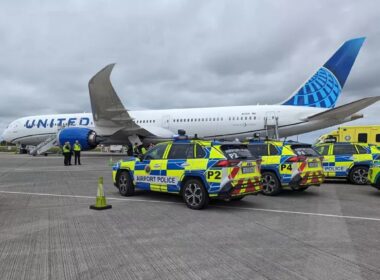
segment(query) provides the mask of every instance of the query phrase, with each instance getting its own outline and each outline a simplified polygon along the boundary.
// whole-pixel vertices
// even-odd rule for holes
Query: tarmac
[[[110,155],[82,156],[82,166],[63,166],[63,158],[55,156],[39,157],[0,153],[0,279],[282,279],[380,279],[380,191],[370,187],[349,185],[344,182],[328,182],[319,187],[312,187],[302,193],[285,191],[277,197],[251,196],[235,202],[212,202],[207,209],[199,211],[189,210],[178,196],[145,192],[139,192],[133,197],[127,198],[120,196],[111,179]],[[108,202],[114,208],[104,211],[89,210],[89,205],[95,203],[98,176],[104,176],[104,189]],[[118,159],[118,155],[112,155],[113,162]]]

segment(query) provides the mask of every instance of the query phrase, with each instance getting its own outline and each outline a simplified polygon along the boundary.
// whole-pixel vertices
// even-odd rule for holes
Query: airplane
[[[40,151],[52,145],[62,145],[68,140],[71,144],[78,139],[84,151],[95,148],[99,144],[133,144],[152,143],[169,139],[180,130],[185,130],[188,135],[195,135],[200,138],[211,139],[240,140],[251,136],[256,133],[272,134],[276,137],[287,137],[325,128],[354,120],[364,115],[356,113],[380,100],[380,96],[367,97],[350,103],[335,107],[353,65],[365,38],[361,37],[346,41],[323,66],[319,69],[287,99],[279,104],[273,105],[257,105],[177,109],[132,111],[125,108],[115,91],[110,80],[110,75],[115,64],[108,65],[92,77],[89,82],[89,91],[92,113],[47,115],[33,116],[21,118],[14,121],[7,127],[2,136],[5,141],[22,145],[36,145]]]

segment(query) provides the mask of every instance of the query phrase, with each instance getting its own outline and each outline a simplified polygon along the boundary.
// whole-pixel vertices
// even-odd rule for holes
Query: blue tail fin
[[[336,103],[357,56],[365,38],[363,37],[346,41],[324,65],[303,85],[288,99],[282,104],[285,105],[304,106],[326,108],[333,108]]]

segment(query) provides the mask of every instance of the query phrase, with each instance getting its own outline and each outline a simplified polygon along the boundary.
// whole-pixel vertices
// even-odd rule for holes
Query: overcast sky
[[[0,1],[0,135],[8,122],[23,116],[55,113],[90,112],[88,81],[95,73],[109,63],[116,63],[111,79],[116,90],[127,109],[150,109],[265,104],[274,104],[284,100],[324,63],[345,40],[363,36],[367,37],[337,105],[368,96],[380,95],[380,1],[345,1],[341,0],[297,1],[290,0],[234,1],[177,0],[155,1],[78,1]],[[380,124],[379,117],[380,102],[364,110],[365,118],[349,124]],[[328,129],[301,136],[301,140],[310,141]]]

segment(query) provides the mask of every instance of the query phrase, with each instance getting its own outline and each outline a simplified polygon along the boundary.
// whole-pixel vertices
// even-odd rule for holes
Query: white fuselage
[[[160,110],[128,111],[130,115],[134,120],[137,125],[149,131],[154,131],[154,128],[162,128],[174,135],[180,129],[184,129],[188,135],[198,135],[198,137],[221,139],[242,139],[251,136],[256,132],[264,131],[266,125],[273,125],[277,120],[280,136],[283,137],[299,134],[334,125],[337,121],[316,123],[306,122],[306,117],[325,111],[325,109],[311,107],[276,105],[257,105],[255,106],[240,106]],[[11,123],[3,133],[3,139],[9,142],[26,145],[36,145],[57,132],[61,127],[72,126],[78,126],[87,127],[97,132],[98,135],[105,136],[109,136],[109,130],[105,133],[99,128],[95,127],[92,115],[91,113],[80,113],[78,114],[66,114],[31,116],[18,119]],[[156,135],[158,139],[169,135]],[[128,143],[128,139],[125,139],[125,143]]]

